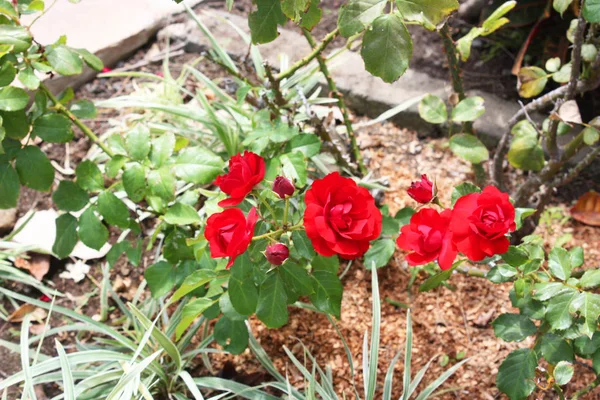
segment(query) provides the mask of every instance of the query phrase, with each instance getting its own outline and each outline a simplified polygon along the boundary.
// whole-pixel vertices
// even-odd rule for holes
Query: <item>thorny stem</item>
[[[320,51],[317,55],[317,59],[320,69],[328,84],[332,96],[338,100],[338,106],[341,110],[348,137],[350,138],[351,150],[351,158],[352,162],[356,163],[358,167],[361,176],[366,175],[367,171],[363,161],[362,155],[358,146],[355,133],[350,120],[348,111],[342,93],[337,88],[337,86],[328,69],[326,57]],[[317,45],[313,37],[309,31],[303,28],[303,33],[312,48],[316,49]]]
[[[280,235],[286,232],[289,232],[303,229],[303,227],[302,223],[300,223],[289,227],[285,227],[274,231],[263,234],[264,235],[254,236],[251,241],[256,241],[258,240],[265,239]]]
[[[92,130],[88,127],[58,100],[44,83],[40,83],[40,88],[48,97],[52,101],[57,112],[64,115],[70,119],[87,137],[99,147],[111,158],[115,157],[114,156],[113,152],[94,134]]]
[[[299,69],[305,66],[309,63],[320,54],[331,41],[338,35],[339,29],[337,28],[325,36],[321,43],[317,46],[313,48],[313,51],[290,67],[289,69],[277,75],[275,79],[278,81],[280,81],[291,76]]]
[[[285,202],[284,212],[283,217],[283,226],[286,226],[287,224],[288,215],[289,209],[289,205],[290,203],[289,198],[286,197]]]
[[[275,101],[279,106],[283,106],[287,103],[280,88],[280,82],[273,74],[272,68],[267,62],[265,65],[265,71],[268,79],[274,92],[275,96]]]

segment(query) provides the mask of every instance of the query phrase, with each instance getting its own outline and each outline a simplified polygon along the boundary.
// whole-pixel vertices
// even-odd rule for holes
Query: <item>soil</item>
[[[404,346],[406,327],[406,309],[391,304],[405,304],[411,308],[414,333],[412,369],[417,371],[434,358],[422,384],[421,389],[455,363],[462,354],[470,360],[440,388],[445,392],[437,398],[450,399],[491,399],[502,398],[495,386],[495,377],[501,361],[512,350],[532,343],[509,344],[495,338],[490,322],[499,314],[513,311],[508,296],[510,285],[495,285],[484,279],[458,275],[453,276],[450,287],[442,287],[428,293],[419,293],[417,287],[427,277],[421,273],[411,285],[409,268],[399,251],[388,265],[378,271],[382,304],[381,345],[378,375],[380,385],[393,356]],[[448,204],[451,190],[457,184],[472,179],[469,166],[454,156],[448,149],[447,139],[418,138],[418,134],[386,122],[358,130],[358,139],[369,169],[388,181],[390,190],[386,192],[384,201],[393,213],[406,206],[416,206],[406,193],[406,188],[423,172],[435,179],[443,203]],[[301,341],[323,366],[332,366],[337,393],[353,396],[349,366],[341,340],[325,316],[304,309],[290,308],[290,322],[281,329],[269,330],[254,318],[251,322],[254,334],[282,373],[288,373],[294,384],[301,386],[305,383],[286,357],[283,346],[287,346],[298,358],[303,359]],[[343,277],[344,291],[341,319],[336,322],[353,355],[357,389],[362,394],[362,346],[364,333],[371,330],[371,292],[370,273],[357,261]],[[69,296],[58,301],[59,305],[77,309],[91,317],[99,314],[99,296],[88,296],[98,290],[97,282],[102,279],[101,262],[93,263],[88,278],[79,283],[59,278],[65,264],[54,260],[45,281]],[[540,225],[537,231],[551,244],[565,233],[573,235],[566,247],[583,246],[586,254],[586,265],[593,266],[600,264],[600,230],[569,219],[564,223],[549,221]],[[248,350],[241,355],[210,354],[211,363],[221,376],[262,381],[269,378]],[[144,254],[140,267],[132,267],[123,257],[110,272],[111,283],[119,280],[120,295],[129,300],[142,280],[144,268],[153,262],[153,254]],[[97,100],[131,92],[135,86],[133,80],[97,78],[77,91],[76,97]],[[42,210],[51,206],[50,195],[24,190],[20,199],[19,216],[23,215],[32,207]],[[0,346],[0,378],[21,370],[19,357]],[[73,166],[87,154],[89,144],[79,132],[68,153]],[[442,64],[417,54],[412,66],[426,69],[433,75],[446,73]],[[100,134],[108,128],[108,118],[123,118],[122,113],[102,109],[91,127]],[[134,65],[159,48],[161,44],[151,43],[115,68]],[[19,324],[0,323],[0,338],[14,342],[19,340]],[[560,190],[553,203],[566,215],[574,197],[572,192]],[[322,1],[325,10],[323,24],[336,22],[335,11],[341,4],[338,0]],[[577,366],[576,376],[569,390],[577,390],[594,378],[582,368]],[[225,77],[224,71],[204,60],[197,67],[211,78]],[[64,145],[46,148],[58,165],[64,165],[66,153]],[[196,58],[195,54],[183,54],[172,59],[172,74],[178,73],[184,63]],[[401,395],[402,365],[401,361],[394,369],[394,398]],[[434,35],[415,33],[414,40],[428,44],[417,49],[440,45]],[[149,63],[138,70],[153,73],[162,72],[161,63]],[[59,338],[67,349],[74,348],[76,341],[72,333]],[[47,338],[42,349],[45,354],[56,355],[53,340]],[[28,287],[13,284],[9,289],[35,296]],[[472,74],[489,73],[489,66],[473,65]],[[59,393],[54,385],[46,385],[41,389],[49,396]],[[535,399],[551,399],[553,394],[537,390]],[[514,87],[498,78],[499,93]],[[246,1],[235,2],[237,12],[247,12]],[[490,78],[468,79],[470,85],[485,84]],[[65,323],[55,315],[50,322],[54,326]],[[595,182],[579,180],[580,190]],[[198,360],[197,374],[207,373]],[[109,322],[118,318],[118,312],[111,312]],[[449,364],[441,366],[444,356],[449,357]],[[4,307],[13,310],[5,300]],[[587,399],[598,398],[593,393]]]

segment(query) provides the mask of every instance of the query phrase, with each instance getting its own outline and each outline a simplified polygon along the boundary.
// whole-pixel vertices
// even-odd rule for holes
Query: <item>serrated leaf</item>
[[[597,331],[598,322],[598,318],[600,315],[600,295],[587,292],[582,292],[572,301],[570,311],[573,312],[578,312],[584,319],[584,323],[581,332],[591,338],[593,334]]]
[[[535,352],[527,348],[512,351],[501,364],[499,368],[496,380],[497,386],[499,390],[508,395],[511,400],[519,400],[524,399],[532,393],[536,386],[534,381],[535,375],[535,369],[537,366],[537,358]]]
[[[284,154],[280,156],[280,160],[282,164],[283,171],[283,175],[293,180],[294,184],[299,187],[302,187],[306,185],[308,176],[307,175],[307,164],[304,156],[301,152],[297,151],[298,152]]]
[[[96,250],[100,250],[108,240],[109,234],[108,230],[96,215],[93,208],[91,207],[85,210],[79,219],[79,239],[87,246]]]
[[[71,253],[78,241],[77,230],[77,219],[69,213],[59,216],[56,220],[56,238],[52,248],[53,253],[60,259],[66,258]]]
[[[380,239],[373,242],[371,248],[365,253],[364,264],[367,270],[371,269],[374,262],[376,268],[380,268],[387,265],[394,253],[395,249],[395,244],[394,240],[390,239]]]
[[[2,24],[0,27],[0,45],[12,45],[15,52],[21,52],[26,50],[30,47],[32,42],[32,38],[31,34],[28,29],[24,26],[14,26],[6,24]]]
[[[201,221],[200,217],[197,211],[192,207],[188,205],[177,202],[170,207],[167,211],[164,216],[164,220],[168,223],[172,225],[179,225],[183,226],[198,223]]]
[[[496,337],[500,338],[508,342],[518,342],[522,341],[528,337],[533,335],[537,332],[537,328],[531,320],[525,316],[518,314],[513,314],[505,313],[496,318],[492,323]]]
[[[255,44],[271,42],[276,39],[279,35],[277,27],[284,24],[286,22],[286,18],[282,11],[280,0],[256,0],[257,10],[251,13],[248,18],[248,23],[251,33],[252,42]]]
[[[301,134],[293,137],[286,145],[285,150],[287,153],[300,152],[307,158],[313,157],[319,153],[321,146],[321,141],[316,135],[312,134]]]
[[[540,171],[543,167],[545,163],[544,152],[537,139],[529,137],[516,137],[512,142],[507,156],[509,163],[516,168],[527,171]]]
[[[314,250],[311,242],[304,231],[292,231],[292,239],[294,247],[300,256],[311,261],[315,255],[315,251]]]
[[[91,192],[95,192],[100,191],[104,189],[104,180],[101,172],[97,165],[91,161],[85,160],[78,165],[76,169],[76,181],[79,186],[86,190]]]
[[[315,307],[321,311],[334,315],[339,319],[340,318],[342,294],[343,288],[341,282],[336,274],[326,270],[315,270],[312,274],[314,293],[310,297],[311,301]]]
[[[310,31],[318,24],[322,17],[322,11],[319,7],[319,1],[315,0],[311,0],[309,9],[301,15],[301,21],[300,26]]]
[[[181,319],[177,325],[175,333],[175,337],[177,341],[179,340],[185,331],[194,321],[198,317],[214,304],[216,301],[209,298],[196,298],[185,304],[182,311],[182,315]],[[215,325],[215,337],[217,329]]]
[[[54,178],[54,168],[51,164],[47,156],[36,146],[26,146],[17,153],[15,167],[22,185],[26,186],[39,191],[47,191],[51,188]]]
[[[122,176],[123,186],[128,196],[131,200],[135,202],[139,202],[143,200],[145,196],[146,192],[146,185],[145,168],[141,165],[136,163],[126,168]]]
[[[442,99],[437,96],[430,94],[426,94],[420,102],[418,108],[420,116],[426,121],[430,123],[437,124],[441,124],[447,121],[448,117],[447,109],[445,104]]]
[[[556,366],[553,373],[555,380],[556,384],[560,386],[566,385],[570,381],[573,376],[574,372],[574,368],[572,364],[565,361],[560,361]]]
[[[239,321],[231,320],[225,316],[223,316],[216,322],[214,329],[214,336],[217,343],[222,346],[224,350],[232,354],[241,354],[247,347],[249,339],[249,333],[244,321]]]
[[[177,176],[186,182],[197,184],[206,184],[210,183],[223,171],[224,163],[222,159],[210,151],[197,147],[191,147],[183,150],[174,163],[174,169]]]
[[[548,266],[551,273],[560,280],[565,281],[569,279],[571,274],[571,267],[570,258],[568,253],[564,248],[555,247],[549,252]]]
[[[312,280],[304,268],[294,263],[286,262],[278,268],[285,285],[298,296],[304,296],[311,295],[314,291]]]
[[[396,0],[397,7],[403,18],[409,21],[413,21],[419,23],[429,30],[433,30],[449,16],[453,12],[457,10],[459,5],[457,0]]]
[[[583,16],[585,20],[591,23],[600,23],[600,0],[586,0],[583,5]]]
[[[382,14],[387,2],[384,0],[351,0],[341,8],[338,18],[338,25],[342,36],[348,38],[364,30],[378,17]]]
[[[451,119],[456,122],[462,122],[473,121],[475,120],[485,113],[484,101],[483,97],[475,96],[466,98],[458,103],[452,111],[452,115]]]
[[[311,0],[281,0],[281,9],[284,14],[289,18],[294,21],[299,22],[303,13],[307,11],[310,5]]]
[[[159,168],[163,166],[169,159],[173,153],[175,146],[176,141],[175,137],[172,133],[168,132],[163,134],[160,136],[152,139],[152,146],[150,154],[150,160],[155,168]]]
[[[577,297],[579,293],[575,290],[571,288],[568,288],[555,295],[549,300],[546,314],[546,318],[553,330],[563,330],[569,328],[573,322],[573,318],[571,308],[571,304]]]
[[[288,320],[287,297],[284,281],[279,274],[275,272],[270,274],[260,286],[256,315],[268,328],[278,328],[286,324]]]
[[[231,274],[229,282],[229,290],[230,299],[236,311],[243,315],[250,315],[254,313],[257,307],[258,299],[258,292],[256,287],[252,278],[252,264],[247,253],[245,253],[236,258],[234,263],[230,270]]]
[[[33,125],[32,134],[39,137],[46,142],[55,143],[68,143],[74,138],[71,121],[65,116],[57,114],[46,114],[35,119]]]
[[[85,49],[72,49],[80,55],[88,66],[96,71],[100,71],[103,69],[104,65],[101,59]]]
[[[518,89],[520,97],[529,98],[534,97],[540,94],[544,89],[548,80],[548,74],[542,69],[538,67],[533,66],[521,68],[518,74]]]
[[[19,177],[16,171],[10,164],[4,163],[0,163],[0,193],[3,193],[0,197],[0,209],[16,208],[19,196],[19,191],[20,187],[19,182]]]
[[[409,66],[409,63],[412,57],[413,47],[411,36],[398,14],[384,14],[375,19],[371,28],[365,32],[362,44],[361,55],[364,61],[366,70],[375,76],[379,77],[385,82],[390,83],[396,80],[405,73]]]
[[[61,210],[74,212],[80,210],[88,204],[89,198],[88,194],[76,184],[73,181],[63,180],[59,184],[57,190],[53,193],[52,198],[57,207]]]
[[[0,110],[5,111],[18,111],[24,109],[27,105],[29,101],[29,96],[25,90],[12,86],[7,86],[0,89]]]
[[[489,152],[483,143],[476,137],[470,134],[466,134],[462,133],[462,134],[453,135],[450,139],[449,146],[452,152],[465,160],[474,164],[478,164],[489,159]]]
[[[97,114],[97,110],[94,103],[88,100],[79,100],[74,102],[70,106],[70,110],[77,118],[84,119],[92,119],[96,118]]]
[[[110,225],[117,226],[124,229],[129,227],[130,217],[129,210],[123,202],[112,193],[105,191],[98,196],[97,204],[99,213],[103,216],[104,220]]]
[[[144,275],[146,281],[151,292],[153,298],[158,298],[163,296],[171,290],[175,284],[176,276],[176,270],[171,264],[165,261],[161,261],[150,266],[145,270]]]
[[[76,52],[64,45],[60,44],[55,46],[48,46],[46,53],[46,58],[55,71],[64,76],[80,75],[83,70],[83,65],[79,56]]]
[[[128,132],[125,138],[125,146],[128,154],[132,159],[140,161],[146,159],[150,151],[151,144],[150,139],[150,130],[143,125],[139,124],[134,128]]]
[[[560,336],[552,333],[545,333],[541,340],[540,350],[543,357],[551,364],[555,365],[561,361],[572,361],[574,358],[574,354],[572,346],[568,343]]]
[[[451,197],[451,205],[454,206],[457,200],[462,197],[469,194],[474,193],[480,193],[481,189],[477,186],[468,182],[460,184],[453,189]]]
[[[149,172],[147,176],[148,190],[149,194],[158,197],[167,202],[174,200],[175,196],[176,180],[170,168],[166,167],[163,167],[158,170],[153,170]]]

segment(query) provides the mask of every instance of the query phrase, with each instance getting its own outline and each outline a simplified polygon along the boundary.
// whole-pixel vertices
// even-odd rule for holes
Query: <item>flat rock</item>
[[[386,111],[401,104],[406,105],[407,109],[390,119],[398,125],[416,130],[423,136],[442,132],[448,128],[432,125],[421,119],[418,113],[418,103],[421,96],[429,92],[445,99],[452,92],[448,81],[434,78],[424,73],[410,69],[397,81],[391,84],[386,83],[366,71],[363,60],[357,52],[347,51],[342,53],[331,62],[330,69],[339,89],[345,94],[348,105],[357,113],[374,118]],[[225,12],[212,10],[199,12],[199,18],[212,34],[217,42],[233,57],[245,57],[249,52],[248,38],[249,32],[247,20],[243,17]],[[483,141],[491,145],[497,142],[503,133],[506,123],[519,108],[517,102],[509,102],[489,93],[474,91],[468,95],[479,95],[484,98],[487,111],[474,125],[475,130],[482,135]],[[284,59],[288,66],[310,53],[310,47],[301,34],[291,30],[279,29],[280,35],[275,41],[257,46],[264,60],[279,69]],[[194,21],[190,21],[165,27],[158,34],[158,38],[187,42],[186,50],[192,52],[201,52],[210,48],[210,42]],[[240,34],[230,27],[231,23],[246,34],[246,40],[241,40]]]
[[[16,222],[17,218],[17,208],[12,208],[10,209],[0,209],[0,232],[6,232],[11,231],[14,226]]]
[[[106,66],[111,66],[145,44],[159,29],[167,24],[171,16],[184,10],[183,5],[170,0],[86,0],[74,5],[68,0],[57,0],[55,5],[31,26],[31,32],[37,41],[45,45],[53,43],[62,35],[67,35],[67,45],[76,48],[85,48],[100,57]],[[82,75],[56,78],[46,82],[55,91],[61,91],[68,86],[77,87],[94,77],[97,72],[87,68]],[[202,0],[184,0],[191,7]],[[24,18],[24,23],[30,23],[35,15]]]

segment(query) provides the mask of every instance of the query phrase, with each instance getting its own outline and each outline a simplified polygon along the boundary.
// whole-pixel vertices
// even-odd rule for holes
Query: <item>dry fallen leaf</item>
[[[48,272],[50,267],[50,256],[41,254],[33,254],[29,259],[19,258],[21,257],[16,258],[15,263],[14,263],[16,267],[27,270],[40,282]]]
[[[587,225],[596,226],[600,226],[600,194],[590,191],[580,197],[574,207],[571,208],[571,215],[576,220]]]
[[[8,316],[7,321],[10,322],[22,322],[25,316],[32,313],[32,320],[41,320],[45,318],[47,314],[45,310],[37,307],[37,306],[26,303],[24,303],[16,310],[12,314]]]
[[[559,109],[558,114],[561,120],[566,123],[570,123],[581,124],[582,120],[578,106],[576,100],[569,100],[562,105]]]

